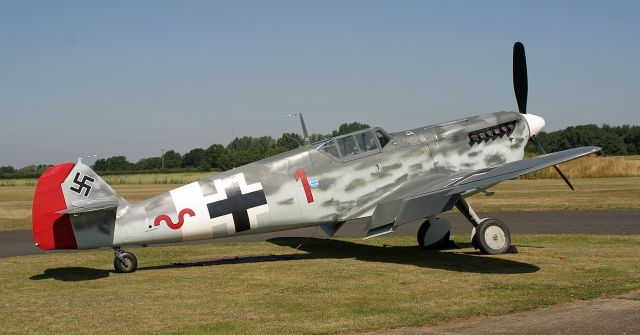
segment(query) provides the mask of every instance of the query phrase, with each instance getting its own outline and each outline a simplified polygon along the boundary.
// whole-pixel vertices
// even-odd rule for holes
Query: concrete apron
[[[528,311],[519,312],[506,315],[482,318],[450,323],[442,325],[367,332],[368,335],[405,335],[422,334],[439,335],[514,334],[640,334],[640,289],[611,299],[598,299],[571,303]]]

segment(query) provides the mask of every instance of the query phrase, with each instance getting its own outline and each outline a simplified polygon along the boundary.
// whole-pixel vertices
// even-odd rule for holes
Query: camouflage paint
[[[128,205],[126,212],[117,219],[113,245],[183,241],[223,237],[233,235],[275,231],[307,226],[337,223],[369,215],[379,200],[411,179],[419,176],[432,175],[436,180],[445,174],[478,169],[522,159],[529,134],[527,125],[519,113],[509,112],[499,112],[390,134],[391,140],[384,148],[345,160],[339,160],[310,145],[219,174],[213,177],[189,184],[135,205]],[[239,175],[243,174],[247,184],[260,183],[264,190],[268,208],[254,214],[250,230],[236,233],[230,217],[210,219],[205,209],[207,198],[219,193],[220,181]],[[516,121],[516,128],[508,135],[499,136],[477,143],[470,143],[468,132],[511,121]],[[176,222],[179,209],[188,206],[196,212],[194,217],[187,216],[181,229],[174,230],[165,225],[148,228],[158,215],[166,215]],[[318,179],[318,186],[312,189],[314,202],[308,203],[301,182],[294,179],[297,169],[304,169],[307,178]]]
[[[308,226],[340,223],[351,219],[370,216],[379,201],[414,178],[419,178],[423,181],[441,181],[443,176],[464,171],[475,170],[522,159],[529,134],[528,126],[520,113],[500,112],[390,134],[391,140],[384,146],[361,154],[338,159],[318,149],[318,145],[310,145],[265,159],[186,185],[135,204],[128,203],[122,199],[88,167],[78,164],[64,183],[71,183],[75,169],[100,179],[95,183],[90,200],[100,198],[111,199],[117,203],[117,210],[97,212],[73,216],[71,221],[79,248],[86,248],[186,241],[283,230]],[[247,209],[251,229],[237,232],[232,214],[211,218],[208,204],[227,199],[228,193],[235,186],[244,193],[263,192],[267,204]],[[471,142],[468,133],[507,122],[515,122],[515,128],[507,134],[491,137],[479,142]],[[294,177],[299,169],[303,169],[307,179],[315,182],[312,188],[313,202],[309,202],[302,182]],[[64,192],[68,205],[80,200],[75,195]],[[195,215],[178,215],[188,209]],[[158,218],[169,218],[163,221]]]

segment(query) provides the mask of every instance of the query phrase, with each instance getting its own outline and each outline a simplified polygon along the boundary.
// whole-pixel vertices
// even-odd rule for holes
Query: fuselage
[[[524,150],[530,135],[529,126],[522,114],[514,112],[498,112],[389,134],[378,128],[339,137],[280,154],[191,183],[136,204],[123,203],[117,210],[112,246],[175,242],[226,237],[231,235],[269,232],[315,225],[337,223],[370,215],[380,199],[407,180],[419,176],[431,176],[435,179],[442,175],[488,167],[523,159]]]

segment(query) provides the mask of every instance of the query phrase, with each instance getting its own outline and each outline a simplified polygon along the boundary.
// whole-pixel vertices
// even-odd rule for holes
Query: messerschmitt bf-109
[[[368,217],[364,238],[370,238],[393,232],[400,225],[421,219],[425,220],[417,232],[418,245],[423,248],[435,247],[448,240],[451,224],[437,215],[456,207],[473,225],[472,242],[477,249],[489,254],[506,253],[511,247],[511,237],[507,226],[499,220],[478,217],[465,198],[509,179],[553,165],[572,189],[571,184],[555,165],[596,152],[599,147],[583,147],[547,154],[536,136],[546,124],[542,117],[526,113],[527,93],[527,71],[523,44],[516,42],[513,54],[513,81],[519,112],[499,112],[393,133],[375,127],[311,144],[191,183],[135,204],[127,202],[90,168],[80,162],[55,165],[43,174],[37,184],[32,211],[32,226],[35,243],[43,250],[112,247],[115,251],[114,265],[117,272],[131,272],[137,269],[137,258],[121,247],[218,238],[237,235],[279,231],[309,226],[318,226],[331,237],[347,221]],[[529,140],[535,144],[542,155],[524,160],[524,150]],[[308,136],[301,116],[304,135]]]

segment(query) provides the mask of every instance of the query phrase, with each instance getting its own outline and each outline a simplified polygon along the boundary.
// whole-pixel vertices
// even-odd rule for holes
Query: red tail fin
[[[41,250],[62,249],[76,249],[77,247],[75,236],[68,215],[55,213],[67,208],[61,185],[75,165],[72,163],[64,163],[50,168],[45,171],[40,178],[36,187],[32,209],[32,229],[34,240]]]

